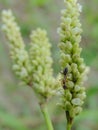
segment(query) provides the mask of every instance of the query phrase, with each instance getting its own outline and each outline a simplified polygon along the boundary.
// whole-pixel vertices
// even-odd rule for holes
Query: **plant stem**
[[[73,121],[73,118],[71,118],[68,111],[66,111],[67,124],[67,130],[71,130],[72,125]]]
[[[48,130],[54,130],[53,127],[50,117],[48,113],[48,111],[46,105],[40,105],[42,113],[44,117],[47,127]]]
[[[67,123],[67,130],[71,130],[71,124]]]

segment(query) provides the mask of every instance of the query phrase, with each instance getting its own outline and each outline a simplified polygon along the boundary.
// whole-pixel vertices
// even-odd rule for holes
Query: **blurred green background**
[[[37,99],[34,94],[29,87],[20,85],[19,81],[14,74],[11,67],[11,62],[9,54],[9,49],[7,43],[7,41],[4,36],[0,28],[0,130],[46,130],[46,126],[44,122],[42,114],[41,114],[39,106],[37,102]],[[98,130],[98,10],[97,12],[98,6],[98,0],[80,0],[80,2],[83,6],[83,12],[81,15],[81,20],[83,27],[84,33],[83,31],[83,36],[81,44],[82,48],[83,48],[82,55],[85,59],[86,64],[90,66],[91,70],[90,71],[88,81],[84,84],[87,89],[87,96],[86,101],[84,105],[84,110],[81,115],[76,118],[75,123],[72,130]],[[60,23],[60,10],[64,7],[63,0],[0,0],[0,14],[3,9],[12,9],[19,25],[21,26],[21,31],[27,46],[29,45],[29,35],[32,29],[36,29],[38,27],[44,28],[48,31],[48,35],[52,44],[52,55],[54,60],[53,69],[54,67],[55,76],[59,72],[60,66],[58,62],[59,56],[57,45],[59,41],[59,37],[57,33],[57,28]],[[54,126],[55,130],[65,130],[66,124],[65,116],[63,111],[56,106],[57,98],[52,98],[49,103],[49,112],[51,116]],[[1,19],[0,20],[0,27],[2,26]]]

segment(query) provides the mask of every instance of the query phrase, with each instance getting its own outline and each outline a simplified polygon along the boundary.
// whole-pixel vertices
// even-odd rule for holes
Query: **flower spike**
[[[71,124],[76,115],[78,115],[82,110],[82,106],[84,102],[84,100],[86,96],[85,88],[83,87],[83,83],[86,78],[89,68],[85,66],[84,59],[80,57],[82,49],[83,48],[79,47],[79,44],[81,40],[81,35],[82,31],[81,24],[79,20],[79,16],[82,9],[81,5],[77,3],[77,0],[64,0],[64,3],[66,7],[67,8],[61,11],[62,14],[61,19],[61,24],[59,29],[58,30],[60,37],[60,41],[59,45],[61,57],[60,60],[62,72],[63,71],[66,69],[69,71],[65,74],[63,73],[61,74],[62,86],[62,93],[61,95],[62,99],[60,104],[64,110],[65,110],[68,123],[70,123]]]

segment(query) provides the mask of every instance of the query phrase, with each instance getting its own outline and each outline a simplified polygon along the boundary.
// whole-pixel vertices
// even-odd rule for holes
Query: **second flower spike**
[[[47,35],[46,31],[39,28],[37,30],[33,31],[32,32],[31,37],[30,35],[31,41],[30,54],[30,58],[32,66],[32,70],[33,74],[32,76],[33,82],[33,86],[36,92],[41,95],[42,98],[46,99],[55,94],[55,80],[53,76],[52,61],[53,63],[50,50],[51,46],[47,37]]]

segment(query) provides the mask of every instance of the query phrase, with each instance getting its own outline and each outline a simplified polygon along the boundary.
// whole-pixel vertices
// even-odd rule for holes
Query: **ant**
[[[67,87],[66,84],[66,77],[68,73],[68,68],[67,67],[62,71],[64,72],[60,72],[64,75],[64,78],[62,82],[64,91]]]

